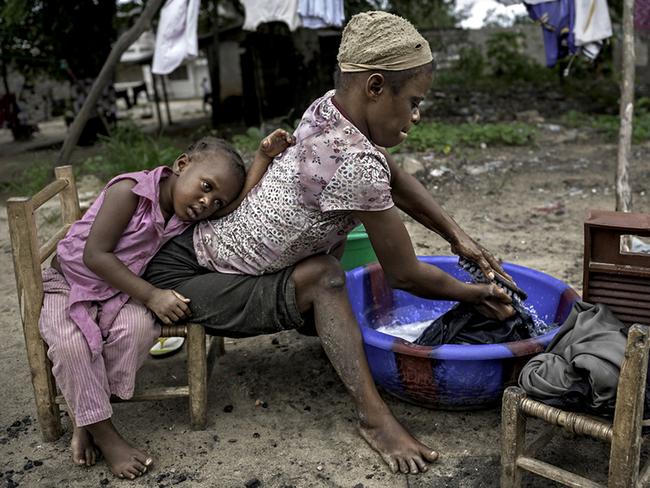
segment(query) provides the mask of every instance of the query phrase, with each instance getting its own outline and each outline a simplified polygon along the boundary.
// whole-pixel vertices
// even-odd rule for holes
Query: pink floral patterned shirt
[[[313,103],[306,111],[295,133],[297,143],[276,158],[261,181],[247,196],[235,211],[221,219],[202,221],[194,229],[194,245],[199,265],[224,273],[259,275],[280,270],[312,255],[328,252],[345,239],[347,235],[359,222],[352,215],[352,211],[381,211],[393,206],[390,183],[391,174],[386,159],[368,139],[349,121],[345,118],[332,102],[334,91],[330,91]]]

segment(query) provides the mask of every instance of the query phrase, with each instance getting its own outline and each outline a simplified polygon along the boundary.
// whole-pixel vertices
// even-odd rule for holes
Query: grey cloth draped
[[[519,384],[527,394],[550,405],[577,410],[584,410],[610,415],[614,410],[619,374],[625,351],[627,327],[613,315],[606,305],[599,304],[593,305],[582,302],[575,302],[570,314],[545,352],[534,357],[525,365],[519,377]]]

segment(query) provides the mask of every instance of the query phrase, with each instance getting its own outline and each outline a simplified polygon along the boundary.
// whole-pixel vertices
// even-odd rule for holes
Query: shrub
[[[535,129],[527,124],[517,123],[476,124],[470,123],[455,125],[432,122],[422,122],[412,128],[407,139],[396,151],[406,150],[415,151],[422,151],[433,150],[449,154],[455,147],[479,147],[483,144],[492,145],[504,145],[519,146],[527,144],[533,141],[535,136]]]
[[[131,121],[118,126],[109,137],[101,137],[101,143],[99,154],[84,161],[80,169],[82,173],[91,173],[105,181],[118,174],[149,169],[162,165],[170,165],[183,150],[164,138],[154,138],[146,134]]]

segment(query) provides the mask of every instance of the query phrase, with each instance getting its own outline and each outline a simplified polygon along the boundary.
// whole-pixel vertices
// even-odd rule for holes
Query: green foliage
[[[53,166],[51,162],[43,161],[39,161],[28,165],[18,178],[5,182],[0,183],[0,191],[11,196],[28,196],[33,195],[47,184],[53,180],[54,176]]]
[[[459,51],[460,58],[457,63],[455,69],[462,76],[471,79],[480,78],[483,74],[486,64],[480,49],[473,47],[464,47]]]
[[[420,151],[434,150],[447,154],[459,147],[479,147],[483,144],[490,145],[501,145],[520,146],[528,144],[535,139],[535,128],[522,123],[508,123],[478,124],[468,123],[456,125],[432,122],[422,122],[410,130],[408,138],[396,151]]]
[[[463,47],[459,52],[459,58],[452,68],[439,71],[436,76],[436,83],[441,90],[450,87],[463,87],[467,89],[475,89],[500,92],[507,90],[514,84],[524,84],[540,87],[553,83],[558,83],[558,74],[557,69],[549,69],[536,63],[524,54],[524,35],[518,32],[508,31],[501,31],[493,34],[488,38],[485,57],[479,48],[474,46]]]
[[[99,154],[84,161],[81,168],[81,173],[90,173],[105,181],[118,174],[152,168],[162,165],[171,165],[182,150],[163,138],[154,138],[146,134],[132,122],[120,124],[109,137],[101,137],[102,141]]]
[[[55,78],[93,78],[97,76],[110,50],[115,37],[113,22],[116,10],[116,2],[112,0],[80,1],[74,0],[0,0],[0,52],[3,62],[12,63],[17,70],[26,75],[44,72]]]
[[[256,151],[265,134],[257,127],[249,127],[245,134],[237,134],[232,137],[232,142],[236,149],[241,153],[248,153]]]
[[[568,127],[581,128],[591,128],[606,140],[614,143],[618,137],[620,125],[620,120],[618,115],[593,114],[587,114],[575,111],[570,111],[562,116],[561,122]],[[638,110],[634,117],[632,124],[632,143],[639,143],[650,140],[650,113],[645,110]]]
[[[525,39],[523,33],[508,31],[494,33],[487,41],[487,57],[489,60],[492,74],[496,77],[508,80],[523,80],[528,81],[537,77],[539,69],[523,52],[525,45]]]

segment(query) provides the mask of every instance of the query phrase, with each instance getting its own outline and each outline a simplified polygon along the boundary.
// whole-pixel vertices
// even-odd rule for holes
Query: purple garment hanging
[[[635,29],[640,30],[650,30],[650,0],[636,0],[634,3],[634,23]]]
[[[532,5],[526,4],[529,15],[532,20],[537,21],[542,25],[544,44],[546,55],[546,63],[548,67],[554,67],[558,60],[570,54],[575,54],[577,50],[574,41],[574,35],[575,11],[573,0],[558,0]]]

